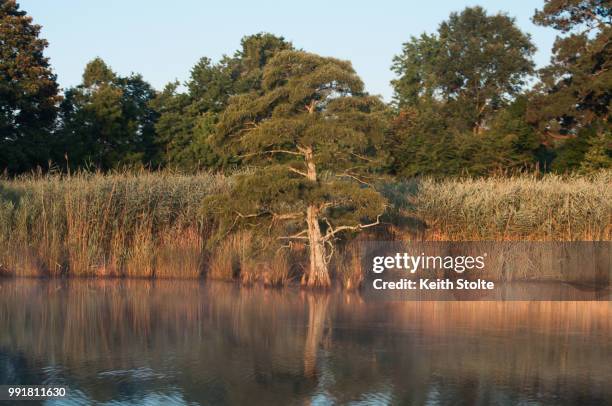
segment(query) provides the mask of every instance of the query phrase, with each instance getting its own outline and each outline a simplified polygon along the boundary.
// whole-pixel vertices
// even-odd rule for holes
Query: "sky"
[[[217,60],[224,54],[232,54],[238,49],[241,37],[263,31],[283,36],[298,48],[321,55],[350,60],[370,93],[383,96],[388,102],[393,94],[390,82],[395,76],[390,70],[393,56],[401,52],[402,44],[412,36],[435,31],[440,23],[452,12],[468,6],[480,5],[490,13],[504,12],[515,18],[519,27],[530,34],[538,50],[534,58],[538,68],[549,63],[551,49],[556,33],[553,29],[535,26],[531,21],[534,10],[542,5],[542,0],[496,0],[465,1],[459,0],[402,1],[390,0],[365,1],[357,0],[260,1],[142,0],[116,0],[94,1],[68,0],[18,0],[20,7],[33,17],[35,23],[42,25],[42,36],[50,42],[47,53],[62,89],[79,84],[85,64],[99,55],[119,74],[141,73],[157,90],[173,80],[186,81],[192,66],[204,55]]]

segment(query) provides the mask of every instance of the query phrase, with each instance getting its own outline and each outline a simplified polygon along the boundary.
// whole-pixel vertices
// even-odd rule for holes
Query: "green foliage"
[[[402,110],[393,123],[395,138],[393,171],[403,177],[409,177],[426,175],[437,177],[455,176],[465,174],[482,176],[496,172],[512,172],[535,168],[539,160],[537,154],[541,147],[539,137],[532,127],[525,120],[527,101],[525,97],[519,97],[505,108],[499,111],[489,119],[490,123],[486,131],[476,134],[470,131],[457,131],[452,125],[453,121],[436,113],[436,110],[424,108],[422,104],[419,109],[409,108]]]
[[[411,38],[393,60],[395,101],[389,107],[364,93],[363,85],[348,62],[294,51],[294,46],[283,38],[265,32],[243,37],[239,49],[215,62],[204,56],[197,62],[185,83],[173,82],[157,93],[140,75],[119,76],[98,57],[85,66],[82,83],[59,96],[56,79],[43,52],[48,43],[39,37],[40,29],[13,0],[0,0],[0,171],[14,174],[32,170],[94,168],[106,171],[122,167],[232,170],[243,165],[261,167],[263,157],[266,164],[291,166],[297,177],[303,152],[278,154],[270,150],[317,145],[314,162],[318,175],[341,172],[343,180],[365,185],[373,174],[389,172],[403,176],[485,175],[500,171],[518,171],[535,167],[561,172],[594,170],[608,165],[610,124],[612,27],[609,0],[546,0],[533,22],[559,30],[550,65],[540,70],[538,83],[527,93],[524,88],[533,71],[531,38],[517,27],[514,19],[502,13],[488,14],[480,6],[453,13],[433,33]]]
[[[49,154],[49,141],[57,113],[56,104],[60,100],[56,78],[50,67],[48,58],[43,53],[48,44],[46,40],[39,38],[41,26],[32,23],[32,19],[18,5],[14,0],[0,0],[0,171],[21,172],[40,165],[45,167]]]
[[[225,108],[231,96],[259,89],[264,65],[278,51],[293,47],[281,37],[265,33],[243,37],[241,44],[241,49],[235,53],[233,57],[224,56],[216,65],[208,58],[204,57],[192,68],[190,79],[185,83],[186,93],[178,92],[179,83],[170,83],[151,105],[160,116],[156,126],[156,142],[160,149],[160,162],[166,166],[185,169],[193,169],[202,167],[215,168],[226,166],[232,157],[221,157],[211,147],[210,139],[219,115]]]
[[[160,115],[155,125],[156,135],[156,144],[159,149],[159,161],[161,165],[166,166],[185,169],[194,169],[200,167],[212,167],[217,166],[218,157],[210,148],[208,138],[216,120],[216,113],[198,110],[202,105],[192,100],[188,94],[176,92],[179,84],[175,82],[167,85],[165,89],[151,102],[151,107]]]
[[[149,107],[149,103],[155,96],[155,90],[139,75],[132,74],[128,77],[119,77],[100,58],[96,58],[86,66],[82,84],[66,91],[60,110],[62,127],[59,131],[58,144],[56,149],[57,161],[61,161],[64,155],[72,167],[81,167],[89,165],[105,170],[122,166],[137,166],[151,163],[155,152],[153,144],[154,124],[157,118],[156,113]]]
[[[452,13],[448,19],[439,26],[437,34],[424,34],[419,37],[413,37],[404,46],[402,54],[394,58],[393,71],[400,77],[392,82],[395,90],[395,100],[399,107],[417,106],[423,103],[422,99],[436,99],[444,102],[450,112],[458,118],[467,130],[478,129],[486,123],[486,119],[512,97],[519,93],[533,67],[531,57],[536,50],[529,36],[516,27],[514,19],[502,14],[489,16],[481,7],[467,8],[460,13]]]
[[[581,164],[581,168],[583,172],[590,172],[602,169],[608,169],[612,168],[612,132],[607,132],[596,136],[588,142],[590,145],[588,150],[586,151],[584,159]]]
[[[205,205],[219,220],[221,229],[227,232],[239,227],[248,227],[257,232],[300,235],[299,239],[305,238],[306,212],[309,207],[316,212],[320,225],[328,236],[340,227],[352,227],[358,231],[360,222],[373,220],[384,211],[385,200],[368,182],[385,161],[379,150],[384,141],[386,108],[381,101],[364,93],[362,83],[348,62],[299,51],[281,51],[263,68],[262,89],[232,97],[217,126],[216,144],[221,153],[239,157],[242,164],[253,169],[240,176],[229,194],[210,198]]]
[[[535,50],[529,36],[518,29],[513,19],[503,14],[489,15],[479,6],[450,14],[449,19],[440,25],[436,34],[423,34],[405,43],[402,54],[394,58],[393,70],[399,77],[391,83],[395,90],[395,102],[400,111],[394,122],[394,171],[403,176],[433,175],[438,177],[462,174],[483,175],[500,170],[517,170],[536,165],[535,152],[541,145],[530,125],[525,121],[526,99],[519,94],[533,68],[531,57]]]
[[[546,0],[543,9],[535,13],[534,22],[540,25],[549,26],[561,31],[562,36],[557,37],[553,49],[551,64],[540,71],[540,81],[532,98],[529,116],[529,120],[537,126],[543,134],[553,140],[560,140],[583,136],[590,137],[592,133],[589,128],[599,133],[610,132],[609,108],[612,95],[612,19],[610,11],[611,3],[606,0]],[[560,147],[565,150],[578,146],[584,147],[588,145],[588,140],[571,140]],[[579,162],[568,167],[580,166]]]

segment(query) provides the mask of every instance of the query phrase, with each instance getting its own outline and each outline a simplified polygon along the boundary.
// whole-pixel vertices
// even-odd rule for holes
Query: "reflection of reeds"
[[[337,278],[345,289],[350,290],[359,289],[365,276],[365,271],[362,266],[362,259],[361,246],[358,241],[352,241],[336,255],[335,262],[335,273]]]

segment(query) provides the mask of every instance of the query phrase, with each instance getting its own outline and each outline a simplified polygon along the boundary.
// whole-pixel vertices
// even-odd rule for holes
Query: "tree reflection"
[[[417,404],[459,404],[458,399],[470,398],[471,404],[515,404],[536,398],[540,404],[571,404],[571,399],[593,404],[610,396],[610,372],[606,362],[610,353],[610,308],[608,302],[368,302],[357,294],[308,292],[295,289],[240,288],[232,284],[191,282],[83,280],[47,281],[23,280],[0,280],[0,384],[33,383],[63,383],[80,392],[82,403],[121,401],[136,403],[272,404],[305,403],[316,401]]]

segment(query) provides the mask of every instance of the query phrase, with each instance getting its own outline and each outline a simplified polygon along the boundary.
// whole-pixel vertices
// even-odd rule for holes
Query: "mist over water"
[[[190,281],[0,279],[0,384],[59,384],[69,386],[69,402],[56,401],[50,404],[262,404],[348,404],[481,405],[497,404],[580,405],[607,404],[612,398],[612,344],[610,340],[610,305],[608,301],[526,302],[370,301],[358,294],[342,292],[320,293],[290,289],[241,288],[233,284]]]

